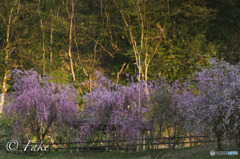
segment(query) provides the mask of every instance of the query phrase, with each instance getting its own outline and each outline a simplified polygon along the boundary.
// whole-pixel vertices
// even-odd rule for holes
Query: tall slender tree
[[[41,14],[40,5],[41,7],[41,0],[39,0],[38,3],[38,13],[40,20],[40,25],[42,33],[42,50],[43,52],[42,57],[43,55],[42,63],[43,67],[42,68],[42,72],[45,77],[46,69],[46,57],[45,42],[45,25],[43,24],[43,20]]]
[[[128,12],[123,9],[125,5],[123,1],[118,2],[114,0],[112,0],[113,3],[118,10],[121,15],[123,22],[124,25],[127,31],[127,35],[129,38],[130,45],[132,46],[136,64],[137,68],[140,68],[141,73],[145,81],[149,80],[148,79],[148,71],[150,63],[155,54],[156,54],[160,44],[161,43],[163,38],[165,38],[164,31],[159,23],[158,27],[160,27],[160,33],[156,32],[153,34],[150,33],[150,23],[146,18],[145,1],[140,4],[139,0],[134,1],[136,0],[131,1],[135,6],[130,9],[134,9],[134,14],[138,13],[137,14],[137,19],[132,15]],[[143,65],[141,65],[141,58],[142,56]],[[135,19],[135,24],[134,22]]]
[[[66,0],[66,7],[69,20],[69,46],[68,51],[70,63],[70,65],[72,76],[73,82],[75,82],[75,78],[74,67],[72,57],[72,43],[73,37],[72,39],[73,29],[73,21],[75,14],[75,10],[74,12],[75,7],[74,0]]]
[[[14,51],[14,47],[12,44],[11,40],[13,33],[13,28],[15,27],[16,23],[15,23],[18,18],[19,14],[20,6],[21,5],[20,0],[14,0],[11,4],[11,6],[10,11],[9,11],[7,16],[5,17],[0,11],[0,15],[1,19],[5,25],[6,29],[6,37],[5,41],[3,45],[5,46],[3,52],[5,53],[4,64],[4,74],[2,84],[2,94],[0,104],[0,113],[2,113],[3,106],[4,102],[5,94],[7,91],[7,87],[6,85],[8,77],[8,74],[10,70],[9,66],[10,56],[13,51]]]

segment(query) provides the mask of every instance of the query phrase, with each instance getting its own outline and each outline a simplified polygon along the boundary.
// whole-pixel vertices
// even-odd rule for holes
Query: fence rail
[[[49,146],[48,151],[74,151],[78,152],[87,151],[118,151],[122,150],[129,151],[136,151],[138,145],[139,150],[143,150],[164,149],[169,149],[173,148],[173,149],[177,148],[190,147],[197,145],[216,141],[215,139],[210,137],[211,136],[182,136],[180,137],[171,137],[155,138],[151,138],[137,139],[133,141],[129,142],[128,140],[102,140],[90,141],[72,142],[62,143],[64,142],[54,143],[50,143],[48,144],[44,143],[43,146]],[[18,143],[18,151],[22,152],[27,144],[28,143]],[[5,151],[6,149],[6,144],[8,143],[0,143],[0,151]],[[35,145],[33,144],[40,145],[36,143],[35,143],[31,143],[31,145]]]

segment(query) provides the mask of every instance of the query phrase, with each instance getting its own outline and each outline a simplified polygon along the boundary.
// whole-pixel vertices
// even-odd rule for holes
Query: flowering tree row
[[[239,98],[240,92],[240,73],[239,65],[234,66],[222,61],[211,59],[211,68],[199,69],[200,71],[196,72],[193,80],[188,80],[188,82],[181,83],[177,81],[171,84],[167,83],[163,78],[155,81],[135,81],[126,75],[129,81],[127,85],[115,84],[98,72],[96,74],[96,79],[92,84],[94,87],[93,91],[87,93],[80,99],[84,100],[84,105],[83,109],[79,109],[77,93],[73,86],[64,84],[58,84],[49,81],[49,77],[43,77],[33,70],[27,71],[14,70],[12,74],[13,92],[8,97],[8,101],[4,111],[7,117],[14,121],[14,133],[16,137],[22,134],[31,137],[35,136],[40,142],[51,132],[65,124],[69,128],[73,128],[79,132],[80,136],[84,138],[92,135],[96,132],[100,131],[106,134],[111,132],[117,136],[131,140],[136,138],[136,134],[148,131],[158,131],[161,135],[165,129],[170,133],[170,129],[174,129],[174,137],[180,130],[195,132],[201,132],[209,129],[216,135],[218,142],[218,148],[221,149],[221,141],[224,136],[231,134],[235,137],[239,146],[240,126],[240,118],[239,120],[240,108]]]
[[[43,141],[46,136],[49,135],[50,131],[53,131],[60,126],[64,124],[69,124],[74,118],[77,113],[77,96],[76,91],[71,85],[58,84],[50,82],[48,77],[43,77],[34,70],[26,71],[14,70],[11,75],[13,92],[8,97],[8,101],[4,109],[7,118],[13,120],[14,137],[19,138],[20,136],[24,136],[24,138],[29,140],[35,137],[39,142]]]
[[[223,61],[219,61],[215,59],[212,59],[211,62],[212,67],[207,69],[203,69],[195,74],[196,78],[195,80],[188,84],[187,89],[180,95],[181,101],[177,104],[181,115],[185,116],[187,120],[191,121],[193,124],[191,128],[197,130],[203,129],[207,127],[211,127],[210,128],[217,138],[218,144],[218,149],[221,149],[221,141],[223,137],[228,135],[235,136],[239,148],[240,130],[240,118],[239,120],[240,112],[240,69],[239,65],[234,66],[227,63]]]
[[[152,130],[157,127],[161,130],[163,127],[168,128],[175,128],[181,126],[185,131],[198,133],[210,129],[216,136],[218,143],[218,148],[221,149],[221,141],[224,136],[231,136],[235,137],[239,147],[240,125],[240,121],[239,117],[240,113],[240,70],[239,65],[234,66],[222,61],[211,59],[210,63],[211,67],[206,69],[201,68],[195,74],[193,79],[183,83],[176,81],[170,85],[164,80],[145,83],[144,81],[136,82],[130,82],[127,86],[115,85],[109,80],[102,76],[96,84],[94,91],[85,95],[86,103],[84,109],[84,119],[87,119],[81,127],[81,132],[86,134],[97,130],[110,131],[116,131],[128,137],[136,137],[137,131],[148,130]],[[138,101],[140,97],[141,102]]]
[[[87,93],[83,98],[85,103],[83,110],[80,114],[79,125],[77,126],[81,131],[82,137],[90,136],[96,132],[99,131],[106,133],[110,132],[120,137],[124,137],[130,140],[136,139],[139,132],[142,133],[148,131],[152,132],[157,129],[161,135],[164,129],[168,129],[170,132],[170,128],[179,126],[181,123],[181,117],[176,113],[178,112],[177,107],[178,98],[174,92],[176,88],[169,85],[165,79],[161,79],[156,81],[140,81],[134,82],[133,78],[126,75],[129,82],[128,84],[124,86],[120,84],[116,85],[110,80],[103,76],[98,71],[97,76],[97,80],[94,84],[94,91]]]

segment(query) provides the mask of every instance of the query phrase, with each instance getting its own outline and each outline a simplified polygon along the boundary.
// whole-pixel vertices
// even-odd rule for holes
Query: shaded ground
[[[49,158],[56,159],[149,159],[153,158],[170,159],[240,159],[240,155],[236,156],[210,156],[210,151],[213,150],[217,150],[216,143],[212,143],[205,145],[197,146],[190,148],[186,148],[174,150],[159,150],[152,152],[147,151],[143,152],[100,152],[96,153],[92,152],[72,153],[56,152],[54,152],[38,155],[19,154],[5,153],[0,153],[0,159],[29,159],[33,158],[40,159],[51,159]],[[237,149],[234,142],[231,142],[233,143],[223,145],[224,149],[225,150],[234,151],[238,150]]]

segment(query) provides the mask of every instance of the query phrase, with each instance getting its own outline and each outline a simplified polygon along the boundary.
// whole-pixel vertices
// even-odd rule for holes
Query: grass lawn
[[[210,151],[213,150],[217,150],[216,145],[216,143],[212,143],[210,144],[197,146],[190,148],[185,148],[174,150],[158,150],[150,153],[149,151],[139,152],[96,152],[98,153],[91,152],[69,153],[59,152],[55,152],[47,153],[39,155],[17,154],[9,153],[0,153],[0,159],[32,159],[30,158],[39,159],[51,159],[49,158],[56,159],[149,159],[153,158],[170,159],[240,159],[240,155],[236,156],[210,156]],[[233,142],[232,144],[228,145],[223,145],[224,150],[234,151],[238,150],[237,149]]]

